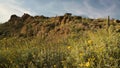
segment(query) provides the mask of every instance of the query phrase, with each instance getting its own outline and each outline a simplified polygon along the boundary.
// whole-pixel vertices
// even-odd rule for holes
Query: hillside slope
[[[119,20],[111,19],[104,18],[96,19],[84,18],[80,16],[72,16],[72,14],[68,13],[67,13],[63,16],[50,17],[40,16],[30,16],[29,14],[25,14],[21,17],[15,16],[17,15],[12,15],[9,21],[4,23],[0,25],[0,68],[119,68],[120,66],[120,22]]]
[[[61,37],[67,36],[73,32],[77,32],[89,30],[95,31],[95,30],[103,28],[106,28],[107,24],[107,19],[103,18],[96,19],[84,18],[81,16],[72,16],[72,14],[71,13],[67,13],[62,16],[48,17],[42,16],[44,15],[38,16],[30,16],[30,15],[25,13],[22,17],[20,17],[16,15],[12,15],[10,19],[6,22],[0,25],[0,37],[10,37],[14,36],[21,37],[28,37],[39,36],[43,37],[41,36],[52,37],[59,37],[63,36]],[[114,26],[117,32],[118,31],[120,30],[120,22],[119,20],[111,19],[110,21],[110,25]]]

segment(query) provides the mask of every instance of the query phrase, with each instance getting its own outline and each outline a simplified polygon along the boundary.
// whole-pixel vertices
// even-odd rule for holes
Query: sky
[[[38,15],[50,16],[63,15],[65,14],[63,13],[72,13],[74,15],[86,16],[87,17],[94,18],[107,17],[109,15],[110,17],[120,19],[120,0],[0,0],[0,22],[2,23],[8,21],[11,15],[15,14],[19,16],[21,16],[25,13],[27,13],[33,16]]]

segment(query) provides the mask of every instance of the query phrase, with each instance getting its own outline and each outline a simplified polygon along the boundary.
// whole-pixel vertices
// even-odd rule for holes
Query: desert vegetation
[[[42,16],[30,17],[32,16],[27,15],[23,15],[23,17],[21,18],[16,16],[12,16],[12,17],[9,21],[5,23],[0,25],[0,39],[1,37],[0,44],[0,68],[119,68],[120,66],[120,43],[119,22],[114,22],[114,20],[102,19],[97,19],[83,18],[80,16],[72,16],[68,13],[63,16],[54,17],[50,18]],[[109,21],[109,26],[108,24]],[[9,27],[4,27],[7,26]]]

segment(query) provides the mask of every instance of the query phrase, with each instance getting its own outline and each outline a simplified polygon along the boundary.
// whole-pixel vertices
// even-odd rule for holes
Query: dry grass
[[[0,41],[0,68],[119,68],[120,66],[120,34],[113,31],[112,32],[112,28],[109,28],[109,31],[107,31],[103,29],[98,30],[95,32],[91,31],[87,31],[82,34],[80,33],[72,33],[70,37],[61,41],[60,41],[57,43],[53,43],[48,42],[43,39],[39,38],[30,39],[20,38],[12,37],[14,38],[5,38],[1,40]]]

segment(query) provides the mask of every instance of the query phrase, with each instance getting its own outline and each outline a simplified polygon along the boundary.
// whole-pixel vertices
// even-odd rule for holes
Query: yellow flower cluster
[[[90,62],[86,62],[85,65],[87,67],[89,67],[90,66]]]
[[[83,67],[89,67],[90,66],[90,62],[85,62],[87,63],[82,64],[84,63],[79,64],[80,68],[81,67],[85,66]]]
[[[94,61],[95,60],[94,56],[93,58],[89,58],[88,61]]]

